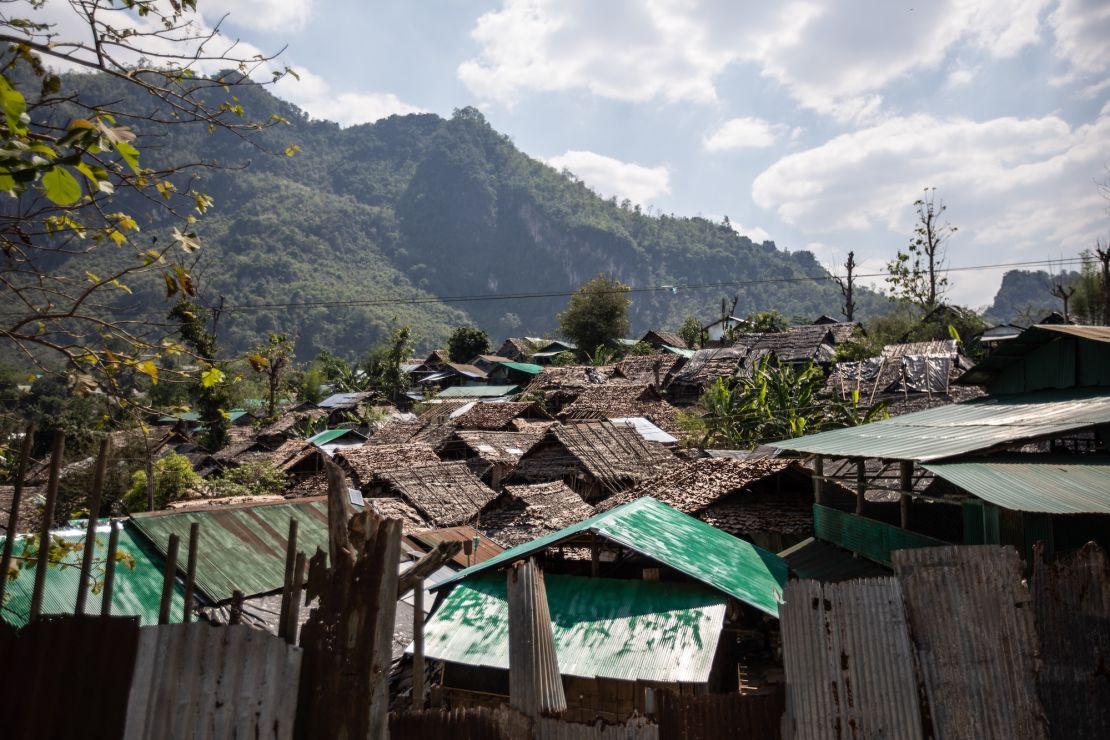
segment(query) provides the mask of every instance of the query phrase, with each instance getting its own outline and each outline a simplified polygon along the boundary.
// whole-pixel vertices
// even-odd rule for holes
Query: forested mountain
[[[1010,270],[1004,274],[1001,284],[992,304],[985,312],[985,318],[992,323],[1015,323],[1021,325],[1027,325],[1037,322],[1053,311],[1062,311],[1062,303],[1060,299],[1053,296],[1051,290],[1055,285],[1072,286],[1080,279],[1080,273],[1073,271],[1064,272],[1054,275],[1044,271]]]
[[[826,274],[809,252],[784,253],[771,242],[756,244],[727,225],[703,219],[644,214],[639,207],[599,197],[583,183],[519,152],[508,137],[493,130],[477,110],[465,107],[447,120],[431,114],[396,117],[344,129],[331,122],[315,121],[256,85],[237,93],[248,116],[259,121],[278,115],[290,121],[245,140],[225,131],[170,125],[151,134],[152,123],[137,121],[145,163],[216,162],[222,170],[199,170],[199,188],[214,197],[215,207],[196,225],[203,245],[195,271],[205,304],[225,303],[219,322],[220,341],[227,350],[244,349],[270,330],[295,336],[297,356],[306,360],[322,349],[355,356],[385,336],[394,321],[411,325],[422,348],[441,343],[453,326],[474,322],[494,336],[552,333],[566,297],[443,302],[438,299],[497,294],[566,293],[601,272],[635,287],[718,283],[716,287],[632,293],[631,316],[634,334],[652,326],[675,327],[691,313],[708,322],[718,314],[721,299],[739,294],[738,314],[775,309],[788,316],[838,315],[841,299],[834,283],[781,280]],[[69,76],[63,83],[87,99],[116,100],[134,94],[108,78]],[[155,316],[167,307],[161,285],[151,281],[126,300]],[[861,315],[883,309],[887,300],[860,289],[855,300]],[[157,233],[158,224],[146,222],[144,233]],[[295,145],[300,150],[288,157],[280,153]]]

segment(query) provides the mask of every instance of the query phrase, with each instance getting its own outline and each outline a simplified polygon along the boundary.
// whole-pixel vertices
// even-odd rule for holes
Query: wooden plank
[[[111,441],[111,437],[105,436],[101,443],[97,458],[93,484],[90,500],[88,518],[75,606],[75,614],[80,615],[84,614],[91,572],[96,536],[96,529],[100,511],[102,493]]]
[[[39,535],[34,584],[29,612],[29,621],[34,621],[39,617],[49,562],[50,531],[52,527],[59,482],[60,469],[65,447],[65,433],[57,430],[54,436],[45,506]]]
[[[9,571],[15,540],[15,536],[18,525],[24,480],[29,461],[33,437],[36,427],[32,422],[26,430],[21,448],[19,461],[14,482],[13,493],[2,556],[0,556],[0,604],[3,603],[7,580],[6,576]]]

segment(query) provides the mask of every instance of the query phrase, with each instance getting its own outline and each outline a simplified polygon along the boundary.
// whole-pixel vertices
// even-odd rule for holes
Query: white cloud
[[[729,120],[711,134],[706,137],[703,143],[706,150],[712,152],[733,150],[745,148],[764,148],[772,146],[786,129],[784,126],[773,124],[758,118],[742,117]]]
[[[1105,111],[1093,124],[1072,127],[1056,115],[1029,119],[999,118],[985,121],[917,115],[895,119],[833,139],[820,146],[782,158],[758,176],[751,187],[754,201],[762,208],[774,210],[783,221],[826,242],[854,240],[868,246],[857,251],[857,259],[888,258],[907,241],[914,225],[911,204],[925,186],[933,186],[951,208],[946,215],[961,229],[949,244],[952,264],[983,264],[1075,254],[1105,234],[1105,205],[1093,182],[1105,178],[1105,163],[1110,160],[1110,115]],[[960,280],[968,297],[983,286],[983,275]]]
[[[746,236],[754,242],[759,243],[773,240],[770,234],[762,228],[757,226],[746,226],[736,223],[732,223],[733,228],[739,235]]]
[[[392,93],[334,92],[329,84],[320,76],[308,70],[297,69],[299,80],[291,77],[284,78],[276,84],[274,91],[276,95],[292,102],[307,112],[314,118],[333,121],[345,127],[362,123],[370,123],[389,116],[425,112],[420,107],[406,103]]]
[[[198,10],[213,24],[227,13],[227,24],[251,30],[268,31],[280,31],[286,34],[300,31],[305,27],[313,9],[314,0],[202,0],[198,5]]]
[[[752,64],[767,78],[777,81],[802,106],[845,118],[865,118],[879,111],[883,87],[920,69],[934,68],[944,63],[950,49],[960,43],[995,57],[1011,57],[1040,39],[1039,14],[1049,0],[950,0],[916,4],[912,9],[898,3],[872,3],[864,11],[855,0],[792,0],[786,3],[743,3],[732,0],[624,0],[600,3],[589,0],[504,0],[501,8],[482,15],[472,33],[481,51],[458,67],[458,76],[476,96],[511,106],[521,95],[534,91],[584,90],[599,96],[627,101],[652,100],[710,102],[717,99],[716,79],[729,65]]]
[[[668,167],[664,166],[648,167],[637,164],[624,162],[614,158],[588,151],[569,150],[563,154],[548,159],[547,163],[558,170],[566,169],[603,195],[629,199],[636,203],[645,204],[653,198],[670,192]]]
[[[1073,75],[1098,75],[1110,69],[1110,4],[1102,0],[1060,0],[1059,5],[1049,17],[1049,23],[1052,27],[1056,38],[1056,54],[1071,65]]]

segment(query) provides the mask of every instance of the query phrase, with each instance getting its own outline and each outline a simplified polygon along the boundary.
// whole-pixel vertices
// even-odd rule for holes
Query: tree
[[[677,333],[684,341],[689,348],[696,348],[700,346],[703,340],[702,333],[702,327],[700,322],[695,316],[688,316],[680,327]]]
[[[745,329],[753,333],[777,333],[785,331],[789,325],[787,320],[778,310],[771,310],[769,311],[763,311],[750,314],[745,318]]]
[[[842,278],[838,275],[834,275],[833,278],[840,288],[844,302],[842,306],[842,312],[848,322],[854,321],[855,304],[854,299],[854,270],[856,266],[854,258],[854,251],[850,251],[847,259],[845,263],[846,277]]]
[[[288,388],[287,371],[293,359],[293,345],[286,335],[270,332],[267,342],[259,345],[247,358],[247,362],[254,371],[265,378],[267,385],[267,418],[271,420],[277,418],[277,405],[280,397]]]
[[[449,356],[452,361],[458,363],[468,363],[478,355],[490,353],[490,338],[484,331],[476,328],[463,326],[455,328],[450,337],[448,343]]]
[[[899,251],[895,260],[888,263],[886,280],[895,298],[919,306],[928,312],[936,308],[947,289],[948,283],[946,275],[946,243],[958,229],[942,218],[947,209],[943,201],[936,199],[935,188],[925,188],[925,196],[913,202],[917,217],[917,225],[906,252]]]
[[[402,365],[411,355],[413,349],[411,331],[407,325],[394,329],[389,343],[378,345],[369,352],[363,363],[371,387],[375,388],[392,401],[397,401],[408,388],[410,383],[409,375],[403,370]]]
[[[153,463],[155,500],[154,509],[164,508],[167,503],[188,498],[202,481],[201,477],[194,471],[188,458],[183,455],[170,452]],[[129,512],[147,511],[147,474],[145,470],[136,470],[133,474],[130,488],[122,501]]]
[[[175,161],[174,153],[157,148],[147,156],[140,153],[147,140],[158,141],[168,129],[188,127],[234,135],[253,143],[253,133],[281,121],[250,121],[236,94],[240,87],[254,84],[248,75],[270,69],[271,57],[235,53],[236,44],[222,44],[219,27],[209,28],[197,13],[196,0],[67,0],[46,0],[9,6],[0,19],[0,189],[8,203],[0,211],[0,276],[6,309],[0,327],[0,347],[33,363],[44,373],[68,372],[79,391],[97,388],[133,403],[133,397],[118,381],[138,371],[156,382],[161,359],[176,348],[165,345],[157,322],[142,318],[143,305],[129,303],[132,281],[161,273],[169,297],[196,293],[183,259],[201,246],[194,223],[212,204],[212,198],[197,189],[199,172],[212,166],[201,161]],[[67,16],[56,26],[42,21],[47,4]],[[87,74],[58,75],[51,64],[100,73],[101,79]],[[126,95],[102,92],[101,78],[110,78]],[[290,70],[274,69],[271,82]],[[205,70],[229,69],[207,78]]]
[[[200,307],[187,298],[182,298],[175,304],[168,317],[178,323],[180,336],[192,350],[199,367],[199,374],[191,382],[191,390],[204,427],[203,446],[213,453],[227,444],[230,425],[227,410],[230,406],[231,396],[228,382],[227,363],[217,360],[217,346],[214,334],[207,328]]]
[[[611,344],[629,332],[628,308],[631,302],[627,295],[630,287],[604,275],[598,275],[577,290],[571,297],[565,310],[557,315],[561,333],[579,346],[580,352],[593,353],[597,348]]]

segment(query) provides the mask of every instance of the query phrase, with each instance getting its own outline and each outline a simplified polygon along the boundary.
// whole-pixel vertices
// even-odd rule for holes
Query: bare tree
[[[202,246],[193,224],[214,202],[197,188],[199,172],[218,164],[204,161],[174,162],[174,152],[158,152],[158,164],[150,167],[140,152],[145,142],[170,127],[189,126],[230,133],[253,143],[253,133],[282,121],[278,116],[265,121],[251,121],[235,94],[260,72],[272,83],[291,71],[271,65],[274,57],[251,52],[202,20],[195,0],[49,0],[27,3],[0,0],[0,147],[0,190],[7,193],[0,217],[0,343],[46,372],[65,371],[77,388],[100,388],[111,394],[119,391],[121,378],[144,374],[157,383],[164,354],[185,350],[167,337],[170,327],[144,313],[150,308],[128,302],[132,284],[145,273],[161,273],[168,296],[193,296],[196,290],[183,258]],[[44,20],[62,13],[81,28],[69,37]],[[115,81],[111,87],[85,84],[92,72]],[[67,76],[58,69],[84,70]],[[88,90],[115,90],[98,96]]]
[[[1096,241],[1095,254],[1100,264],[1100,269],[1102,296],[1102,326],[1110,326],[1110,241],[1105,245],[1100,241]]]
[[[854,251],[850,251],[844,266],[846,270],[846,277],[843,278],[835,274],[832,276],[837,283],[844,299],[842,307],[842,311],[848,322],[852,322],[854,318],[855,303],[854,302],[854,270],[856,266],[854,259]]]
[[[1066,288],[1061,284],[1055,284],[1050,291],[1053,296],[1062,300],[1063,304],[1063,313],[1065,321],[1070,321],[1069,305],[1069,301],[1076,291],[1076,287],[1072,286]]]
[[[946,272],[946,243],[958,229],[943,218],[947,208],[943,201],[936,198],[935,188],[926,188],[924,197],[914,202],[917,218],[917,225],[906,252],[899,251],[895,260],[888,263],[886,280],[891,286],[893,295],[901,300],[918,305],[927,311],[936,308],[948,287]]]

